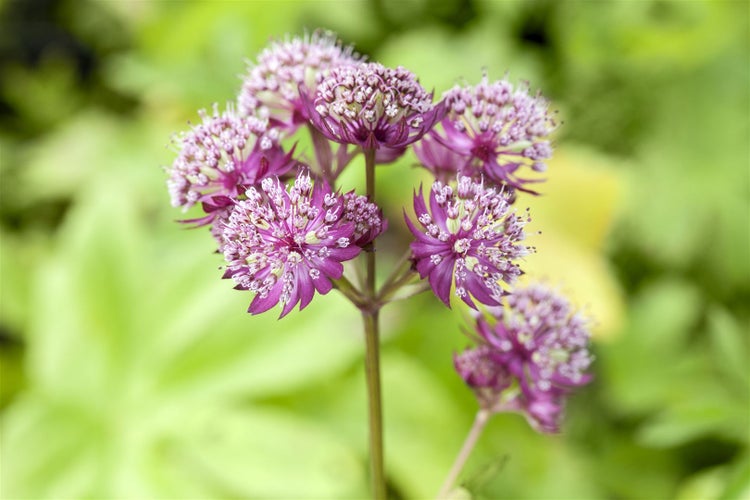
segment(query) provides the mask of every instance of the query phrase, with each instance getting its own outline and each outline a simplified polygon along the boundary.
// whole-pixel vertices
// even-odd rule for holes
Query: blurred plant
[[[573,313],[567,301],[541,286],[508,290],[523,272],[518,262],[535,249],[524,244],[529,216],[519,217],[513,207],[519,190],[534,193],[524,185],[531,180],[515,175],[521,166],[542,172],[551,153],[549,136],[555,127],[546,100],[504,80],[490,84],[486,75],[477,87],[454,87],[437,105],[409,70],[364,61],[330,34],[318,33],[271,44],[250,67],[236,105],[230,104],[225,112],[201,113],[203,122],[178,138],[178,156],[170,169],[168,185],[173,205],[186,210],[199,203],[205,215],[184,221],[209,226],[227,263],[223,278],[233,278],[237,288],[254,294],[247,312],[258,315],[280,304],[283,318],[298,304],[302,311],[315,296],[336,288],[360,310],[364,322],[366,373],[369,405],[371,481],[373,498],[386,499],[380,378],[380,310],[390,302],[428,289],[422,285],[404,295],[400,291],[419,278],[427,279],[434,294],[449,308],[451,291],[478,314],[477,331],[484,344],[456,358],[456,369],[478,396],[481,408],[465,445],[438,496],[447,496],[491,413],[522,412],[539,432],[558,432],[565,397],[572,387],[585,384],[591,378],[584,373],[592,359],[587,350],[589,334],[584,317]],[[388,227],[376,202],[376,165],[396,161],[412,143],[424,167],[436,176],[427,200],[415,192],[414,205],[418,226],[405,215],[406,223],[416,240],[381,285],[377,283],[375,246],[378,236]],[[364,155],[366,196],[334,189],[340,176],[358,154]],[[314,160],[284,151],[282,144],[300,130],[307,131],[314,150]],[[364,252],[364,272],[355,277],[345,274],[343,263],[356,257]],[[439,122],[443,133],[434,131]]]
[[[517,415],[498,415],[488,423],[462,474],[456,497],[491,498],[615,498],[740,499],[750,494],[748,340],[750,277],[747,171],[750,26],[744,2],[646,0],[642,3],[464,0],[382,1],[228,2],[112,2],[33,0],[0,5],[2,58],[0,74],[0,498],[267,498],[272,497],[365,498],[365,398],[357,311],[340,292],[312,301],[304,314],[287,314],[282,335],[262,334],[279,328],[274,313],[242,319],[248,294],[230,294],[216,276],[215,240],[171,224],[159,170],[142,167],[174,159],[163,140],[205,104],[232,99],[244,55],[262,50],[270,35],[327,25],[384,66],[406,65],[436,96],[459,83],[462,88],[481,81],[483,69],[529,81],[553,98],[563,123],[541,197],[519,195],[544,233],[532,237],[540,251],[523,258],[520,285],[543,277],[595,318],[595,385],[569,400],[560,436],[539,436]],[[465,337],[448,334],[466,307],[446,308],[429,292],[383,309],[382,355],[389,497],[429,498],[443,480],[475,412],[476,400],[452,368],[451,356],[465,348]],[[412,205],[412,185],[431,184],[429,170],[412,168],[413,150],[378,169],[378,203],[390,221],[401,221],[401,206]],[[379,270],[395,265],[413,235],[397,222],[377,239]],[[361,188],[362,153],[334,145],[333,165],[351,163],[335,181],[343,192]],[[303,130],[280,143],[314,159],[315,150]],[[403,298],[429,285],[415,281],[388,297]],[[357,278],[357,259],[344,263],[345,276]],[[537,178],[533,169],[521,167],[518,175]]]

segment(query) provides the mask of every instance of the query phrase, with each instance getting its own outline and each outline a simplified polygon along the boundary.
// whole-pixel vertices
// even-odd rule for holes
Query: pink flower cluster
[[[244,115],[257,115],[269,118],[272,123],[289,132],[293,132],[300,125],[310,119],[302,102],[304,94],[300,94],[300,87],[314,90],[319,80],[329,69],[358,63],[360,58],[351,47],[344,47],[338,39],[331,33],[316,32],[311,35],[273,42],[259,54],[256,62],[250,64],[241,89],[238,100],[240,109]]]
[[[226,207],[231,199],[236,198],[248,188],[266,177],[285,175],[294,165],[291,155],[284,152],[279,144],[278,130],[269,127],[267,121],[251,116],[242,116],[231,106],[219,114],[218,106],[214,106],[213,114],[209,115],[205,110],[199,112],[202,122],[180,136],[178,142],[179,152],[169,172],[170,176],[167,183],[173,206],[187,209],[200,202],[208,216],[199,222],[212,223],[217,207]]]
[[[177,156],[168,172],[167,184],[173,205],[186,211],[199,205],[204,214],[182,222],[209,226],[226,261],[224,277],[233,279],[238,289],[247,290],[254,294],[248,310],[255,315],[281,303],[281,316],[288,314],[295,305],[305,308],[316,293],[326,294],[343,274],[342,262],[355,258],[363,249],[371,249],[373,240],[388,227],[380,209],[365,196],[335,191],[319,172],[312,170],[305,159],[282,145],[284,138],[293,136],[302,123],[315,123],[304,104],[318,95],[317,85],[328,75],[344,68],[362,67],[361,60],[350,47],[345,47],[331,34],[317,32],[311,35],[270,44],[249,68],[237,100],[221,113],[215,104],[211,115],[201,110],[202,122],[176,138]],[[410,81],[404,70],[398,76]],[[423,99],[418,105],[430,107]],[[398,104],[405,105],[405,96]]]
[[[449,295],[453,284],[456,295],[469,306],[476,309],[475,300],[490,306],[499,305],[504,292],[501,283],[512,284],[521,273],[516,261],[533,250],[521,243],[525,237],[523,226],[530,220],[519,217],[511,208],[507,195],[468,177],[459,175],[455,188],[436,180],[429,193],[429,210],[421,192],[414,197],[414,208],[420,228],[407,218],[406,223],[416,239],[411,246],[416,269],[422,278],[427,278],[434,292],[446,305],[450,306]]]
[[[534,428],[543,432],[558,432],[566,395],[574,388],[588,383],[592,377],[586,373],[593,359],[588,349],[589,337],[589,320],[572,306],[566,299],[547,287],[537,284],[522,288],[517,288],[506,298],[507,308],[497,310],[490,318],[481,315],[476,322],[479,345],[455,356],[454,363],[457,372],[474,391],[482,406],[491,411],[516,411],[524,413]]]
[[[374,276],[368,276],[369,289],[363,294],[344,277],[344,263],[374,249],[376,239],[388,228],[381,209],[365,195],[337,190],[338,177],[358,153],[366,155],[368,187],[374,180],[374,163],[388,163],[402,156],[411,145],[420,164],[435,177],[426,195],[421,187],[413,196],[413,216],[403,216],[414,239],[410,244],[411,270],[387,283],[405,284],[411,271],[427,281],[436,297],[450,308],[452,295],[477,312],[476,333],[479,345],[455,356],[455,368],[488,411],[522,411],[537,429],[546,432],[557,431],[565,397],[571,389],[589,381],[588,324],[564,298],[541,286],[512,289],[523,270],[523,258],[536,249],[526,243],[529,214],[514,207],[520,192],[536,194],[529,186],[540,180],[529,173],[544,171],[552,152],[550,136],[557,127],[547,101],[538,94],[532,95],[527,85],[514,85],[504,79],[490,82],[486,74],[478,84],[453,87],[436,104],[411,71],[366,61],[331,34],[320,32],[272,43],[249,65],[236,101],[221,111],[215,104],[211,113],[200,111],[201,122],[175,138],[176,158],[168,171],[167,184],[173,206],[202,213],[183,222],[209,227],[225,260],[224,276],[252,295],[248,311],[256,315],[279,305],[282,317],[337,286],[365,311],[360,299],[373,301],[367,307],[381,307]],[[309,133],[312,153],[288,146],[300,133]],[[376,269],[371,253],[367,272]]]
[[[256,294],[247,311],[256,314],[264,312],[278,303],[282,305],[281,317],[286,316],[298,302],[301,309],[308,305],[316,292],[326,295],[332,288],[331,280],[342,278],[343,268],[341,263],[354,258],[384,227],[379,209],[365,199],[334,193],[324,180],[313,183],[307,172],[300,172],[292,185],[287,188],[276,178],[267,178],[262,181],[259,190],[252,186],[246,193],[246,199],[237,202],[224,225],[222,251],[228,264],[225,275],[234,279],[238,289],[248,290]]]
[[[367,149],[378,149],[382,148],[401,149],[417,140],[433,127],[445,114],[443,105],[433,106],[431,93],[425,91],[412,73],[401,67],[392,69],[377,63],[362,63],[334,68],[318,86],[313,100],[308,105],[312,122],[326,137],[336,142],[358,145]]]
[[[557,128],[546,100],[539,95],[531,96],[526,85],[516,88],[505,79],[490,83],[486,76],[475,86],[460,87],[456,86],[443,96],[448,113],[438,126],[414,148],[423,166],[431,171],[441,180],[452,178],[457,173],[483,179],[496,185],[531,192],[526,184],[539,181],[517,176],[522,166],[538,172],[546,171],[545,161],[551,157],[552,151],[549,136]]]

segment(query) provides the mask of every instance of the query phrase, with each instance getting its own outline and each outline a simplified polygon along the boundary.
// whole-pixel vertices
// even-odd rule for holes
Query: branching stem
[[[446,498],[451,491],[457,478],[474,448],[486,424],[491,416],[491,412],[486,409],[480,409],[477,413],[474,422],[460,451],[437,496],[438,499]]]

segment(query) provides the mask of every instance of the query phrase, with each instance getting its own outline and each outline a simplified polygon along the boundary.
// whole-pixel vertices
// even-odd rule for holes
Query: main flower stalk
[[[383,455],[382,400],[380,382],[379,343],[379,312],[380,306],[377,301],[376,284],[376,256],[374,246],[366,254],[365,294],[367,303],[362,309],[366,347],[365,364],[368,395],[371,481],[373,498],[379,500],[386,500],[386,490]],[[366,193],[370,200],[375,201],[375,149],[366,149],[364,153],[366,166]]]

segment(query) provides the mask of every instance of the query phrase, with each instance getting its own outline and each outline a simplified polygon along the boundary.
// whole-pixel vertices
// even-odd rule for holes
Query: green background
[[[278,322],[275,311],[255,318],[244,313],[250,298],[219,278],[221,261],[206,230],[186,231],[173,221],[182,215],[170,207],[163,168],[175,158],[169,138],[197,120],[197,110],[234,99],[246,64],[270,39],[321,27],[333,30],[373,61],[411,68],[437,96],[457,82],[476,83],[485,70],[492,79],[526,80],[551,100],[562,121],[542,198],[519,197],[518,206],[531,206],[538,253],[527,260],[528,277],[558,285],[596,317],[594,382],[571,398],[561,435],[539,436],[517,414],[494,417],[461,478],[475,498],[750,499],[750,360],[748,335],[750,314],[749,21],[747,1],[538,2],[461,0],[133,2],[129,1],[0,1],[2,56],[0,73],[0,495],[4,498],[355,498],[367,496],[366,411],[359,316],[336,291]],[[429,498],[436,493],[473,419],[477,403],[451,368],[451,355],[469,343],[461,331],[469,322],[465,308],[447,309],[428,293],[389,305],[384,314],[383,360],[387,469],[392,498]],[[383,262],[393,261],[409,244],[401,215],[415,185],[428,180],[411,155],[379,171],[379,197],[392,224],[379,253]],[[357,165],[344,178],[345,188],[362,182]]]

